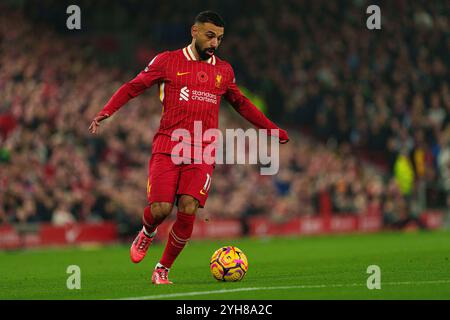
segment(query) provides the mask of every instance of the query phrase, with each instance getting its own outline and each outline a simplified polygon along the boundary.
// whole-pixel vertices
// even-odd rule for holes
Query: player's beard
[[[202,50],[199,46],[198,43],[195,43],[195,47],[197,52],[198,53],[201,60],[207,60],[213,56],[211,55],[209,55],[206,50],[213,49],[215,53],[215,49],[211,48],[206,48]]]

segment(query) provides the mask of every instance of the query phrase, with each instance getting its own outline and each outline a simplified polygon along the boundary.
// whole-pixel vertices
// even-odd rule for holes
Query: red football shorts
[[[171,155],[167,154],[158,153],[153,154],[149,162],[149,174],[147,188],[147,198],[150,204],[154,202],[165,202],[174,203],[176,196],[185,195],[190,195],[199,201],[199,206],[203,208],[207,199],[209,190],[211,185],[211,179],[214,166],[205,163],[197,164],[175,164],[172,160]]]

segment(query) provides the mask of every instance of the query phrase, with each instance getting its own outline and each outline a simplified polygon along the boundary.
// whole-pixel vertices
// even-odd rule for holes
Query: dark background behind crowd
[[[231,1],[210,1],[208,7],[222,14],[226,22],[225,37],[217,55],[233,64],[240,85],[276,123],[289,129],[291,141],[281,147],[281,170],[277,176],[261,176],[256,165],[218,165],[214,173],[212,188],[206,207],[201,214],[213,218],[242,218],[262,214],[280,222],[299,215],[315,215],[327,212],[335,214],[364,214],[372,208],[380,208],[387,225],[396,226],[409,217],[417,217],[427,208],[447,209],[450,205],[450,90],[449,86],[450,6],[449,1],[394,1],[378,2],[382,15],[382,30],[367,30],[366,25],[368,1]],[[90,135],[87,129],[91,120],[120,85],[135,76],[159,51],[179,49],[190,42],[190,26],[196,14],[206,8],[202,1],[45,1],[1,1],[0,9],[0,223],[50,222],[60,224],[76,221],[114,220],[125,223],[139,223],[146,200],[147,168],[153,135],[158,128],[161,108],[155,88],[133,100],[102,126],[99,136]],[[223,102],[220,118],[220,128],[251,127]],[[66,27],[66,7],[71,4],[79,4],[82,15],[81,30],[69,31]]]

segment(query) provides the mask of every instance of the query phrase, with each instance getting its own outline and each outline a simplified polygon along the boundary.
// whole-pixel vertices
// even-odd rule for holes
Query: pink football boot
[[[158,267],[154,269],[152,277],[152,283],[155,284],[159,285],[162,284],[172,284],[172,282],[168,280],[168,274],[169,270],[164,267]]]
[[[133,263],[138,263],[143,260],[146,254],[148,249],[154,238],[154,234],[152,237],[148,237],[144,232],[143,229],[142,229],[137,236],[133,242],[130,249],[130,257]]]

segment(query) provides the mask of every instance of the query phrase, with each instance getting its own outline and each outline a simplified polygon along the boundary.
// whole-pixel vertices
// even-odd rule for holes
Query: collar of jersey
[[[197,61],[194,54],[193,53],[191,47],[191,45],[188,46],[182,49],[182,51],[184,55],[188,61]],[[214,65],[216,64],[216,59],[214,55],[211,58],[206,61],[208,63]]]

